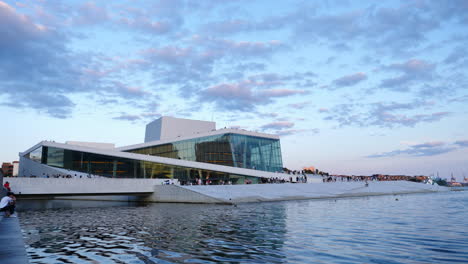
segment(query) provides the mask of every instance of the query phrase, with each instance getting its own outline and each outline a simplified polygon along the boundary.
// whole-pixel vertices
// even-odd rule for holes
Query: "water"
[[[468,263],[468,191],[442,193],[371,197],[347,199],[314,200],[243,204],[237,206],[217,205],[151,204],[142,205],[123,203],[57,201],[32,203],[21,201],[23,208],[30,206],[41,209],[25,210],[19,214],[31,263],[213,263],[217,262],[232,263]]]

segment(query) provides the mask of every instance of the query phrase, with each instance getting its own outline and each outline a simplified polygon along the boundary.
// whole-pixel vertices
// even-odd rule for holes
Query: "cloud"
[[[257,116],[261,118],[274,118],[278,117],[278,113],[271,112],[269,113],[258,113]]]
[[[410,3],[406,3],[396,7],[367,8],[368,20],[366,24],[366,32],[364,33],[369,42],[378,49],[389,49],[395,53],[404,53],[414,47],[416,47],[425,40],[426,35],[440,27],[439,21],[432,16],[433,11],[423,2],[414,2]]]
[[[311,14],[301,13],[301,17],[297,21],[295,28],[296,35],[300,37],[305,37],[305,36],[317,38],[324,38],[332,40],[352,39],[363,33],[365,29],[359,19],[365,14],[362,10],[358,11],[352,11],[334,15],[330,15],[314,16],[313,11]]]
[[[289,75],[267,74],[268,73],[253,75],[234,83],[223,83],[215,85],[200,91],[199,98],[201,101],[214,103],[218,109],[225,109],[243,111],[253,111],[257,106],[272,103],[275,98],[280,98],[298,95],[304,95],[310,92],[302,89],[278,88],[271,88],[278,86],[293,86],[297,82],[305,81],[312,74],[308,72],[305,73],[297,73]]]
[[[350,75],[344,76],[333,81],[334,84],[341,87],[348,86],[352,86],[367,79],[367,77],[365,73],[364,73],[361,72]]]
[[[464,95],[462,96],[450,99],[449,102],[468,102],[468,95]]]
[[[131,121],[135,121],[140,119],[141,117],[138,115],[125,114],[120,114],[122,115],[114,117],[112,118],[116,120]]]
[[[377,7],[373,5],[366,8],[345,9],[345,11],[337,12],[330,14],[320,12],[318,5],[301,4],[294,10],[281,15],[274,15],[262,18],[256,21],[239,18],[232,18],[225,20],[211,22],[203,26],[205,32],[221,35],[264,31],[268,30],[289,29],[293,31],[296,38],[303,39],[310,39],[317,41],[324,40],[332,48],[353,49],[349,44],[356,40],[363,42],[368,47],[374,47],[377,52],[390,51],[396,54],[405,53],[412,48],[419,46],[428,34],[440,27],[439,19],[435,16],[440,13],[441,7],[422,1],[417,1],[393,7]],[[453,13],[452,9],[449,13]]]
[[[39,109],[42,113],[61,118],[72,115],[75,105],[73,98],[78,94],[94,95],[93,100],[124,103],[142,111],[152,112],[144,107],[157,95],[187,99],[198,105],[213,104],[217,109],[249,111],[276,102],[291,108],[301,108],[307,105],[304,101],[320,99],[321,94],[311,94],[312,88],[327,84],[331,90],[335,87],[360,86],[368,79],[384,88],[395,90],[417,89],[426,98],[451,93],[457,88],[451,83],[441,81],[437,73],[445,74],[447,66],[414,49],[418,46],[438,41],[429,34],[436,29],[463,22],[466,15],[452,8],[436,9],[434,4],[422,1],[392,5],[362,5],[340,9],[327,8],[325,4],[303,3],[261,14],[236,1],[225,3],[195,3],[163,0],[144,3],[101,3],[87,2],[71,4],[67,2],[29,3],[27,7],[16,9],[0,1],[0,31],[3,35],[0,41],[0,91],[4,105],[16,98],[23,98],[22,108]],[[331,108],[329,112],[321,111],[325,118],[343,124],[393,127],[414,125],[423,122],[434,122],[448,115],[444,110],[418,112],[416,108],[389,108],[388,102],[383,104],[353,107],[348,114]],[[347,74],[331,77],[332,83],[323,83],[323,69],[318,69],[319,76],[311,72],[291,73],[298,69],[309,69],[314,59],[327,62],[339,68],[341,56],[332,57],[327,52],[335,48],[367,51],[369,57],[376,58],[369,67],[353,67],[353,57],[347,64]],[[449,43],[439,61],[451,62],[453,68],[466,60],[463,56],[464,43]],[[214,16],[212,7],[230,11],[226,17]],[[314,58],[304,52],[311,48],[325,52]],[[401,49],[412,54],[403,52],[388,63],[392,55],[388,51]],[[60,102],[48,107],[49,98],[59,98]],[[367,71],[377,68],[376,73],[383,73],[383,79]],[[104,46],[109,40],[116,45]],[[43,95],[34,99],[34,94]],[[454,34],[460,30],[454,28]]]
[[[402,103],[390,102],[386,103],[380,102],[368,104],[340,104],[327,111],[318,111],[325,115],[324,120],[333,121],[337,122],[340,127],[349,126],[353,126],[366,127],[373,126],[390,128],[397,127],[413,127],[420,123],[428,123],[438,121],[445,117],[449,116],[451,112],[438,112],[419,114],[410,114],[400,113],[403,111],[413,111],[420,108],[427,107],[433,105],[429,102],[416,100],[408,103]]]
[[[381,109],[377,109],[372,112],[375,117],[373,118],[374,120],[370,122],[370,124],[382,127],[389,127],[389,128],[397,126],[401,126],[414,127],[416,124],[426,122],[434,122],[438,121],[447,116],[451,114],[450,112],[437,112],[429,114],[418,114],[414,115],[398,114],[394,114],[387,111],[382,111]]]
[[[232,18],[225,20],[212,21],[204,24],[201,28],[203,32],[207,34],[222,35],[229,35],[241,33],[254,32],[268,31],[273,30],[277,30],[281,29],[290,25],[296,15],[295,13],[288,13],[284,15],[275,15],[258,19],[258,20],[239,18]]]
[[[329,109],[327,108],[320,108],[318,109],[319,113],[324,113],[329,111]]]
[[[468,140],[458,140],[460,141],[456,141],[454,144],[458,145],[460,147],[468,147]]]
[[[284,121],[280,121],[278,122],[274,122],[266,124],[262,126],[261,127],[262,130],[280,130],[288,128],[291,128],[295,125],[294,124],[293,122]]]
[[[403,63],[398,64],[394,64],[384,67],[384,70],[391,71],[396,71],[402,73],[399,76],[385,79],[379,85],[384,88],[387,88],[398,91],[405,91],[409,90],[409,86],[414,81],[427,81],[431,80],[434,76],[435,64],[431,64],[426,61],[417,59],[411,59]]]
[[[236,33],[249,31],[253,29],[254,27],[252,23],[252,22],[246,20],[240,19],[233,19],[229,20],[219,21],[210,22],[206,24],[202,27],[205,32],[222,34],[232,34]]]
[[[306,107],[311,105],[311,102],[303,102],[299,103],[295,103],[286,105],[290,108],[297,109],[304,109]]]
[[[214,63],[218,60],[222,58],[222,54],[212,51],[203,52],[190,47],[168,46],[162,46],[164,47],[153,48],[142,50],[140,54],[145,58],[146,65],[146,70],[152,73],[154,81],[159,84],[174,84],[185,85],[185,88],[191,87],[188,84],[202,84],[209,81],[209,77],[212,72]]]
[[[89,89],[87,79],[83,77],[79,68],[86,63],[86,56],[76,57],[65,49],[66,37],[53,29],[34,22],[28,16],[20,14],[13,8],[4,2],[0,2],[0,31],[3,35],[0,39],[0,92],[6,96],[5,102],[17,101],[16,107],[37,109],[53,117],[64,118],[69,116],[74,105],[68,97],[63,94],[67,94],[85,91]],[[7,103],[6,105],[14,106]]]
[[[387,7],[383,7],[372,5],[367,7],[349,8],[331,14],[314,12],[318,8],[310,7],[299,7],[303,9],[292,13],[284,23],[292,27],[296,37],[300,39],[311,39],[317,42],[322,41],[329,45],[330,48],[343,47],[347,49],[360,48],[364,48],[376,54],[392,54],[395,56],[401,56],[409,53],[422,44],[427,37],[427,35],[440,28],[442,19],[436,17],[438,7],[435,7],[425,1],[417,1],[413,2],[405,2],[399,6]],[[359,42],[360,46],[356,47],[356,42]]]
[[[109,90],[113,93],[114,93],[120,96],[120,97],[128,99],[129,98],[135,98],[144,99],[144,97],[147,97],[151,95],[151,93],[142,89],[142,87],[130,86],[129,86],[117,81],[113,81],[111,86]]]
[[[462,61],[466,60],[467,57],[468,59],[468,49],[464,46],[459,46],[455,48],[454,48],[450,54],[445,58],[443,62],[449,64],[455,64]]]
[[[239,56],[243,58],[255,58],[259,57],[266,58],[270,56],[274,53],[288,48],[288,46],[282,42],[277,40],[261,41],[236,41],[211,37],[203,37],[199,35],[194,35],[192,39],[194,44],[202,44],[208,49],[216,52],[214,53],[222,54],[225,56]]]
[[[387,69],[391,69],[403,72],[404,73],[410,75],[414,75],[425,76],[431,73],[435,67],[435,65],[431,64],[426,61],[417,59],[411,59],[403,63],[398,64],[393,64],[389,66],[387,66]]]
[[[259,105],[263,105],[271,103],[273,98],[285,97],[295,95],[304,94],[307,92],[303,90],[279,89],[256,90],[252,87],[249,82],[240,82],[242,83],[225,84],[221,84],[210,87],[201,91],[200,97],[201,101],[214,102],[219,109],[224,109],[244,111],[252,111]]]
[[[315,129],[285,129],[276,131],[275,134],[279,136],[288,136],[297,134],[301,133],[305,133],[309,132],[313,134],[317,134],[321,131],[317,128],[313,128]]]
[[[167,22],[161,21],[156,21],[146,18],[148,17],[143,16],[141,17],[131,18],[123,17],[119,19],[119,23],[123,25],[124,25],[130,29],[137,30],[153,34],[165,34],[171,32],[172,29],[173,31],[172,25]]]
[[[266,131],[275,134],[279,136],[288,136],[300,133],[305,133],[309,132],[313,134],[317,134],[321,131],[317,128],[311,129],[291,129],[293,128],[295,124],[294,122],[286,121],[275,121],[277,122],[273,122],[263,125],[260,127],[262,131]]]
[[[156,82],[160,84],[176,84],[188,89],[179,89],[183,92],[193,92],[204,86],[212,85],[212,81],[217,77],[214,74],[215,70],[214,66],[226,61],[231,61],[230,69],[234,66],[248,63],[248,59],[256,59],[256,64],[246,64],[252,67],[238,69],[237,75],[242,77],[242,72],[251,70],[259,67],[263,67],[260,61],[268,59],[273,54],[285,48],[285,45],[280,42],[276,41],[257,42],[253,41],[236,41],[201,37],[197,35],[193,37],[187,45],[169,45],[145,49],[140,52],[140,55],[145,58],[146,66],[146,70],[151,72]]]
[[[430,6],[435,12],[439,19],[444,20],[454,20],[461,24],[468,24],[468,16],[466,12],[468,8],[468,3],[464,0],[454,0],[446,3],[442,3],[438,1],[434,1],[430,2]]]
[[[380,153],[378,154],[373,154],[366,157],[369,158],[379,158],[386,157],[403,156],[401,155],[417,157],[430,156],[434,156],[439,155],[457,150],[463,147],[468,147],[468,141],[457,141],[451,144],[444,142],[429,142],[418,144],[413,145],[406,149]]]
[[[230,109],[244,111],[252,111],[255,107],[256,104],[264,103],[266,98],[261,98],[254,96],[253,92],[250,87],[240,84],[220,84],[206,89],[201,92],[201,100],[204,101],[215,102],[218,108],[223,109]]]
[[[79,25],[92,25],[102,23],[109,20],[109,16],[106,8],[98,6],[95,3],[91,2],[85,2],[87,3],[82,3],[77,9],[76,15],[73,19],[74,24]]]
[[[263,96],[271,98],[272,97],[284,97],[294,95],[307,94],[308,92],[304,90],[283,89],[282,89],[267,89],[269,90],[264,90],[260,92],[259,93],[260,96]]]
[[[23,93],[19,93],[14,96],[15,100],[10,102],[5,103],[1,103],[1,105],[9,106],[9,107],[22,109],[23,108],[29,108],[37,110],[40,113],[45,113],[52,117],[62,119],[70,117],[72,110],[75,105],[69,98],[63,95],[57,94],[52,95],[46,94]]]
[[[167,35],[173,33],[181,29],[184,24],[184,12],[189,4],[179,0],[168,1],[162,0],[160,1],[152,1],[151,3],[140,6],[136,4],[130,5],[122,5],[115,7],[119,9],[119,14],[116,18],[116,23],[126,27],[130,32],[138,31],[151,34],[152,35],[145,35],[142,37],[151,37],[155,35]]]

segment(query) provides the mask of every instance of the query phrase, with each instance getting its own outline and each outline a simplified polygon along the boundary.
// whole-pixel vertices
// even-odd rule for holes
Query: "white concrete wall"
[[[162,119],[160,118],[151,122],[146,125],[145,133],[145,137],[144,142],[146,142],[157,141],[161,139],[161,133]]]
[[[403,181],[369,182],[367,188],[364,182],[303,183],[268,184],[232,185],[190,186],[170,185],[164,185],[165,179],[123,179],[101,178],[39,178],[15,177],[8,179],[13,191],[18,194],[41,195],[60,195],[65,194],[69,195],[80,194],[110,194],[119,195],[143,193],[154,193],[145,200],[155,202],[207,203],[230,203],[276,201],[303,199],[334,198],[357,196],[366,196],[379,195],[449,191],[450,188],[433,185]]]
[[[182,188],[178,185],[159,185],[154,187],[154,192],[152,196],[147,198],[147,201],[153,202],[184,203],[230,203],[219,199],[208,196],[201,192],[194,191],[184,188]]]
[[[172,139],[174,138],[188,136],[199,133],[208,132],[216,129],[216,123],[214,122],[195,120],[186,119],[170,117],[165,116],[158,119],[150,123],[146,127],[145,138],[145,142],[148,142],[157,140]]]
[[[165,181],[162,179],[123,179],[101,178],[38,178],[17,177],[13,178],[8,178],[13,192],[18,194],[29,195],[74,194],[116,194],[139,193],[152,193],[155,185],[162,185]]]

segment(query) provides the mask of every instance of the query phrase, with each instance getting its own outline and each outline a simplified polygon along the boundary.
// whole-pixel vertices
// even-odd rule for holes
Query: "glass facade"
[[[252,183],[258,183],[259,178],[251,176],[242,175],[178,166],[147,161],[123,158],[58,148],[43,146],[25,155],[25,157],[37,162],[50,166],[101,176],[115,178],[157,178],[178,179],[183,184],[195,184],[199,179],[204,184],[228,184],[229,180],[233,184],[242,184],[248,181]]]
[[[25,156],[26,157],[36,162],[42,163],[42,156],[43,148],[41,147],[38,148],[32,151]]]
[[[220,135],[196,138],[154,146],[128,150],[128,152],[178,159],[209,163],[228,166],[274,172],[278,172],[282,171],[282,160],[280,143],[278,139],[274,139],[250,136],[229,133]]]

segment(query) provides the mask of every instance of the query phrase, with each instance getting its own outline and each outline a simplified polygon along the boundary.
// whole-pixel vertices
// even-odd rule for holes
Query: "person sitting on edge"
[[[15,206],[16,199],[13,192],[9,192],[8,191],[7,196],[3,197],[0,202],[0,212],[5,212],[5,216],[8,217],[17,217],[12,214],[14,214]]]

